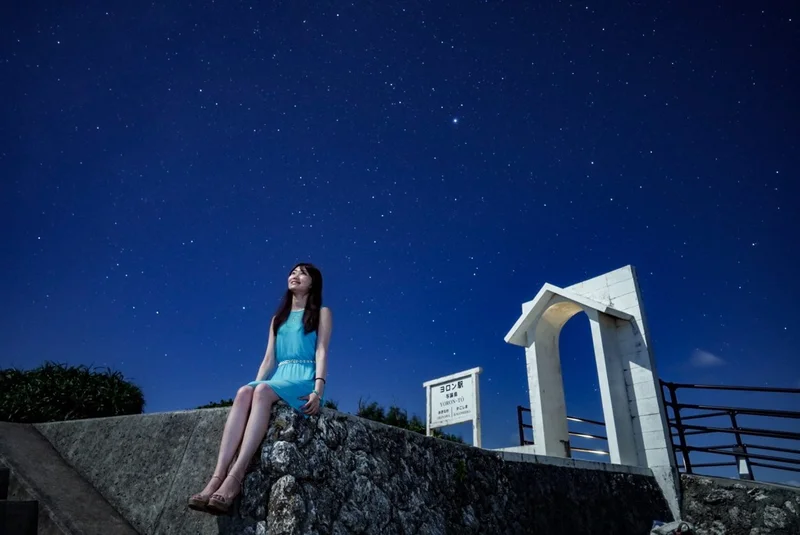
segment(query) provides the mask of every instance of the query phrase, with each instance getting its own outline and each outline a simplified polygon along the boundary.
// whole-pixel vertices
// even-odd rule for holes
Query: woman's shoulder
[[[324,306],[320,308],[320,314],[319,318],[321,322],[328,324],[332,323],[332,313],[330,308]]]

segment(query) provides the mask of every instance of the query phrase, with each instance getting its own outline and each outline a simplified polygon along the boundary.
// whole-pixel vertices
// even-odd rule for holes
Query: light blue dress
[[[297,398],[309,395],[314,389],[314,381],[316,369],[316,352],[317,332],[303,333],[303,310],[291,312],[286,321],[279,327],[275,342],[275,353],[277,365],[271,376],[264,380],[249,382],[248,386],[254,387],[262,383],[268,384],[283,401],[302,413],[301,407],[308,402]]]

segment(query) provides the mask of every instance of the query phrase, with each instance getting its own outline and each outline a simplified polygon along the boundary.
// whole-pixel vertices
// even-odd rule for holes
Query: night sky
[[[93,2],[12,2],[0,18],[0,215],[2,246],[0,367],[30,368],[49,361],[110,367],[144,388],[147,413],[186,409],[233,396],[239,386],[254,379],[265,348],[268,325],[295,261],[314,261],[325,275],[324,301],[334,318],[326,396],[353,413],[361,398],[424,415],[424,381],[480,365],[484,447],[517,445],[516,405],[528,405],[524,350],[503,341],[521,308],[547,282],[563,287],[629,264],[637,268],[661,377],[670,381],[800,387],[798,365],[798,149],[800,8],[797,3],[621,2],[617,4],[552,2],[380,2]],[[562,362],[570,414],[602,419],[588,319],[580,314],[561,332]],[[719,394],[715,401],[741,405],[743,396]],[[770,406],[790,408],[796,400],[780,398]],[[468,425],[448,429],[472,438]]]

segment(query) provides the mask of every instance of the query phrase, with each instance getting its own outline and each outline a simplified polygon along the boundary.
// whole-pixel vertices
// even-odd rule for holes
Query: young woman
[[[231,407],[223,433],[216,467],[213,476],[201,493],[193,495],[189,500],[189,508],[214,514],[227,513],[234,499],[241,491],[245,471],[268,429],[272,406],[279,398],[307,416],[318,414],[326,382],[327,362],[327,351],[332,329],[331,311],[322,305],[322,274],[313,264],[301,263],[292,268],[288,278],[288,288],[271,322],[266,352],[255,380],[240,388]],[[236,462],[231,466],[236,448],[240,448]]]

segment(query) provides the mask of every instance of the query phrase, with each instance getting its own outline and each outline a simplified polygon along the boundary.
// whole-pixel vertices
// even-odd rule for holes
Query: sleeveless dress
[[[248,386],[254,387],[262,383],[268,384],[281,399],[305,416],[300,409],[308,401],[297,398],[309,395],[314,389],[314,381],[316,369],[316,363],[315,359],[317,336],[317,331],[306,334],[303,330],[303,310],[291,312],[285,322],[279,327],[275,342],[275,354],[277,365],[271,375],[266,380],[248,382]]]

